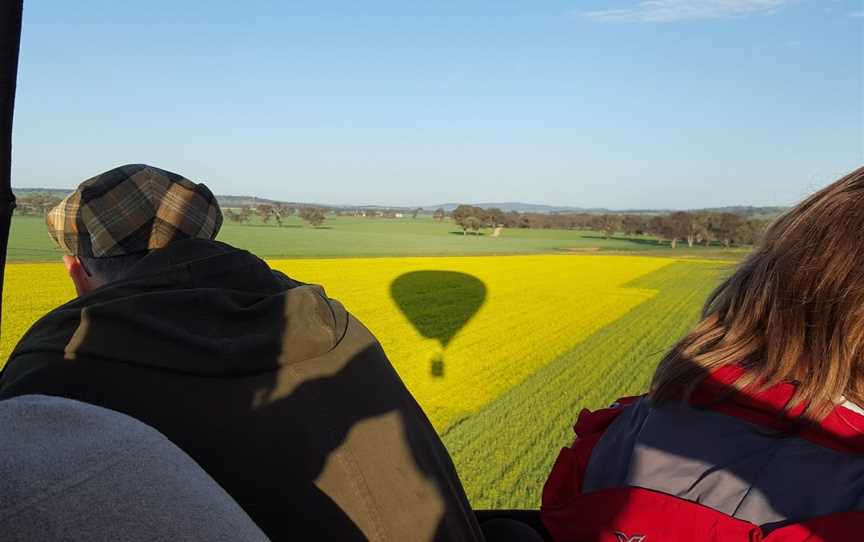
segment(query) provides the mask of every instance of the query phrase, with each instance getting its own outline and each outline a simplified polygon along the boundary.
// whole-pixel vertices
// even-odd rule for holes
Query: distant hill
[[[576,207],[564,206],[555,206],[539,204],[533,204],[517,202],[502,202],[498,203],[470,203],[472,205],[483,208],[497,208],[503,211],[508,212],[514,211],[522,213],[526,212],[547,214],[569,212],[588,212],[589,210]],[[426,206],[422,207],[424,211],[431,212],[441,208],[448,212],[454,210],[460,203],[445,203],[445,204]],[[605,211],[600,209],[596,209],[597,213]]]
[[[654,215],[675,212],[668,209],[644,209],[612,210],[604,208],[584,208],[569,206],[559,206],[513,202],[500,202],[496,203],[472,203],[472,205],[484,208],[498,208],[506,212],[553,214],[558,213],[623,214],[633,214]],[[216,195],[217,200],[221,206],[227,208],[265,204],[284,203],[295,207],[314,206],[343,210],[388,210],[409,212],[417,207],[407,206],[351,205],[334,205],[310,203],[285,202],[253,196],[235,195]],[[696,212],[726,212],[738,214],[747,218],[770,219],[777,217],[789,208],[783,207],[726,206],[721,207],[697,209]],[[13,188],[13,192],[19,197],[34,193],[46,193],[61,198],[71,193],[72,189],[42,188]],[[440,208],[448,212],[458,207],[459,203],[447,203],[420,207],[426,213],[431,213]]]
[[[217,195],[216,195],[216,199],[221,207],[230,208],[249,206],[253,207],[258,205],[267,204],[274,204],[279,202],[274,200],[252,196]]]

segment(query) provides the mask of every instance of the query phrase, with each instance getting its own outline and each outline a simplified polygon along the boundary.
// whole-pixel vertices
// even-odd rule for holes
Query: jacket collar
[[[859,454],[864,452],[864,415],[839,403],[822,421],[812,422],[802,417],[804,404],[786,411],[796,389],[794,383],[782,383],[763,390],[754,389],[734,390],[733,384],[744,375],[745,369],[738,365],[730,365],[719,369],[707,377],[691,396],[691,404],[731,415],[760,426],[794,434],[823,446],[840,451]]]
[[[248,252],[217,241],[201,239],[188,239],[174,242],[165,247],[152,251],[125,272],[116,280],[102,286],[72,301],[73,305],[85,305],[141,289],[152,290],[159,287],[174,289],[181,288],[215,288],[271,294],[302,284],[288,278],[284,274],[271,270],[263,260]]]

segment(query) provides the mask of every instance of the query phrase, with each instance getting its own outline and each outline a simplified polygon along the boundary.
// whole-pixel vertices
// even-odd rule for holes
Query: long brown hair
[[[709,296],[704,309],[702,321],[666,355],[657,368],[652,381],[651,396],[656,403],[687,398],[707,374],[725,365],[738,364],[746,369],[744,375],[735,385],[736,390],[754,387],[763,389],[782,382],[797,382],[796,392],[787,409],[804,404],[807,418],[822,419],[842,396],[864,406],[864,171],[862,167],[816,193],[782,216],[769,227],[760,244],[732,275]]]

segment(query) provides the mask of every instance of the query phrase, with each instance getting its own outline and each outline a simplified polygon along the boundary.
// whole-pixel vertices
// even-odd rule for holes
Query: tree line
[[[54,207],[60,203],[61,198],[48,193],[38,192],[33,192],[16,198],[16,205],[15,212],[20,215],[39,216],[44,217]]]
[[[757,243],[771,221],[766,219],[750,218],[740,213],[707,211],[699,212],[677,212],[655,215],[633,214],[551,213],[522,213],[515,211],[506,212],[497,208],[484,208],[468,205],[459,205],[448,216],[466,233],[478,234],[482,228],[509,228],[594,230],[609,238],[621,233],[627,236],[650,236],[675,248],[681,242],[691,247],[697,244],[709,245],[715,243],[728,247],[735,245],[752,245]],[[228,222],[245,223],[257,216],[264,224],[275,223],[277,227],[283,227],[285,219],[295,215],[313,227],[322,227],[330,210],[315,206],[295,206],[279,203],[263,203],[254,207],[247,205],[222,210]],[[62,200],[51,193],[35,192],[19,196],[15,213],[43,217]],[[335,215],[352,214],[356,216],[392,218],[403,216],[401,211],[390,209],[353,209],[349,211],[336,208]],[[432,213],[434,220],[443,221],[448,215],[442,207]],[[420,207],[405,212],[414,219],[423,211]]]
[[[246,205],[235,208],[223,208],[223,215],[229,222],[240,223],[249,222],[253,217],[257,216],[263,224],[269,224],[271,220],[275,223],[277,227],[282,227],[285,219],[296,214],[301,219],[313,227],[321,227],[326,220],[327,210],[321,207],[309,206],[296,207],[278,203],[265,203],[253,207]]]
[[[688,212],[684,211],[655,215],[627,214],[557,213],[552,214],[508,212],[495,208],[487,209],[469,205],[460,205],[449,214],[451,218],[465,233],[472,232],[476,235],[483,228],[505,227],[510,228],[593,230],[601,233],[608,239],[619,233],[629,236],[651,236],[676,248],[679,243],[686,243],[691,247],[697,244],[709,245],[717,242],[727,248],[734,245],[752,245],[758,242],[771,221],[766,219],[748,218],[736,213],[726,212]],[[439,208],[432,216],[440,221],[444,219],[445,211]]]
[[[327,209],[311,206],[296,207],[280,203],[267,203],[254,206],[244,205],[233,208],[223,208],[223,215],[227,221],[235,223],[245,223],[257,216],[265,224],[269,224],[272,220],[278,227],[282,227],[285,219],[296,214],[300,218],[314,227],[320,227],[326,221]],[[45,217],[49,211],[61,202],[61,198],[46,192],[35,192],[22,195],[16,198],[16,204],[15,213],[19,215]]]

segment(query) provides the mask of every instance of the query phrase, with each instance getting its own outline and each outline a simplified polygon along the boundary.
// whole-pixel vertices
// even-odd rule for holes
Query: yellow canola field
[[[3,292],[2,321],[0,328],[0,366],[4,365],[10,353],[20,338],[36,320],[51,310],[75,297],[75,291],[62,263],[10,263],[6,265]]]
[[[322,284],[330,296],[338,299],[378,336],[395,367],[440,432],[474,412],[593,333],[655,295],[656,291],[626,287],[627,283],[675,261],[663,258],[584,255],[542,255],[538,256],[512,256],[274,260],[270,265],[301,281]],[[38,317],[75,295],[60,264],[11,264],[7,266],[0,359],[5,360],[17,340]]]

